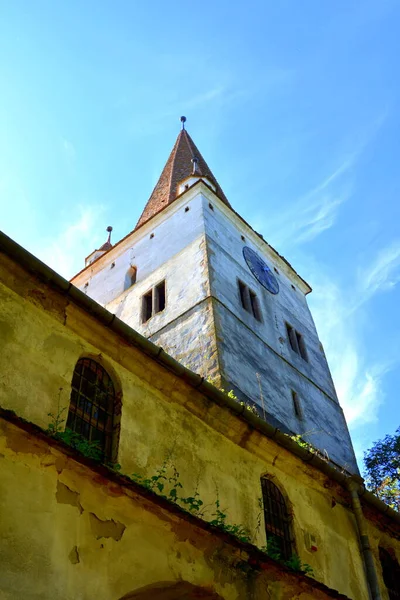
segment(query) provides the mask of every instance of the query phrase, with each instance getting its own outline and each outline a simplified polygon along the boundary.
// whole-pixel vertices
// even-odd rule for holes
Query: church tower
[[[344,415],[338,401],[327,362],[305,297],[312,290],[289,263],[256,232],[231,206],[213,174],[185,128],[185,120],[182,116],[182,128],[166,164],[134,230],[116,244],[111,244],[110,235],[105,245],[87,257],[85,267],[71,282],[133,328],[165,350],[185,366],[226,390],[232,390],[239,399],[257,407],[258,415],[286,433],[301,435],[333,462],[356,474],[358,470]]]

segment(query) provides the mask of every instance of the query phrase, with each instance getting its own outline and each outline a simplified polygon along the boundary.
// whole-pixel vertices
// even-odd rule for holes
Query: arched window
[[[387,588],[388,594],[390,600],[396,600],[400,599],[400,568],[399,564],[395,558],[393,550],[387,550],[383,547],[379,547],[379,554],[384,582]]]
[[[91,442],[97,442],[102,452],[104,460],[113,460],[115,452],[113,441],[113,435],[116,427],[117,415],[120,411],[117,405],[114,385],[109,375],[99,363],[90,358],[80,358],[76,364],[73,375],[69,410],[66,427],[78,433]]]
[[[124,290],[128,289],[129,288],[136,283],[137,275],[137,268],[133,266],[131,266],[128,270],[125,276],[124,286]]]
[[[285,500],[282,494],[278,488],[270,479],[263,477],[261,481],[264,510],[264,516],[267,541],[267,546],[286,560],[292,556],[292,542],[290,522],[291,518],[288,512]]]

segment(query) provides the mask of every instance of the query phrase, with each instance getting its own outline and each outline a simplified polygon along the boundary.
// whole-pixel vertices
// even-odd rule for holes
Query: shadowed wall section
[[[223,600],[221,596],[209,589],[196,586],[184,581],[178,583],[170,582],[169,583],[163,582],[146,586],[124,596],[119,600],[201,600]]]

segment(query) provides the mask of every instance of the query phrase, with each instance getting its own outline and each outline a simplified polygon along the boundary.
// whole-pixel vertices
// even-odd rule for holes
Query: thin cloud
[[[272,233],[271,240],[274,245],[282,246],[286,249],[289,247],[303,244],[312,240],[333,226],[336,221],[340,206],[350,198],[352,188],[349,182],[339,180],[352,168],[356,156],[351,159],[347,159],[312,190],[290,205],[287,210],[281,211],[272,218],[269,223],[269,228]]]
[[[327,280],[322,273],[318,273],[316,280],[320,282],[314,289],[315,294],[311,302],[314,319],[321,339],[324,345],[325,351],[340,402],[349,424],[354,427],[376,420],[379,407],[383,401],[382,382],[384,376],[394,366],[390,360],[375,363],[368,360],[359,330],[359,324],[360,320],[354,310],[354,305],[348,305],[348,297],[337,283]],[[352,314],[352,319],[347,318]]]
[[[353,172],[361,155],[374,138],[386,120],[388,112],[384,110],[370,125],[364,128],[359,136],[353,135],[353,147],[351,151],[344,153],[337,167],[313,188],[298,199],[291,203],[285,211],[280,210],[267,221],[271,233],[270,239],[274,246],[281,246],[283,250],[309,242],[335,225],[341,205],[350,199],[354,188],[354,179]],[[263,228],[263,224],[259,223],[258,228]]]
[[[90,206],[88,207],[79,207],[75,219],[67,225],[54,237],[35,249],[36,255],[47,264],[64,277],[69,278],[84,267],[84,258],[101,243],[105,240],[105,232],[102,241],[101,234],[101,223],[104,210],[102,206]]]
[[[380,251],[373,262],[369,264],[367,268],[362,269],[359,276],[360,288],[363,293],[363,298],[366,299],[379,292],[392,290],[400,281],[400,240],[397,239]]]

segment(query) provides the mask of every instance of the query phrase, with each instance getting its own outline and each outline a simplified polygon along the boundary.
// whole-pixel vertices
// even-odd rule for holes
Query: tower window
[[[303,336],[293,328],[290,324],[286,323],[287,335],[290,343],[291,349],[302,357],[306,361],[308,361],[308,356]]]
[[[387,588],[389,600],[397,600],[400,596],[400,567],[398,563],[392,555],[394,554],[392,550],[387,550],[382,547],[379,547],[379,554],[382,570],[383,579]]]
[[[293,408],[295,415],[298,419],[302,419],[302,417],[303,417],[299,398],[297,393],[293,390],[291,390]]]
[[[285,500],[282,494],[278,488],[270,479],[263,477],[261,481],[264,512],[264,517],[267,542],[267,547],[279,554],[281,558],[286,560],[290,558],[292,554],[292,543],[290,527],[291,517],[288,512]]]
[[[89,358],[82,358],[76,363],[72,379],[70,403],[66,426],[69,429],[79,434],[91,442],[97,443],[102,455],[102,460],[111,460],[116,452],[113,452],[113,434],[115,430],[117,406],[116,401],[116,396],[113,383],[109,375],[99,363]]]
[[[161,312],[165,309],[166,303],[166,295],[165,280],[157,284],[157,285],[142,296],[142,322],[145,323],[153,316],[157,313]]]
[[[238,284],[240,299],[242,305],[245,310],[253,315],[258,321],[262,321],[262,317],[261,312],[259,301],[256,293],[240,280],[238,278]]]
[[[145,322],[149,320],[151,318],[152,314],[152,306],[153,294],[153,290],[151,290],[145,294],[142,298],[142,321]]]
[[[157,313],[163,311],[165,308],[165,280],[158,284],[155,288],[155,303],[154,312]]]
[[[261,321],[261,316],[259,304],[258,299],[256,295],[253,291],[249,289],[250,301],[252,311],[253,315],[257,320]]]

